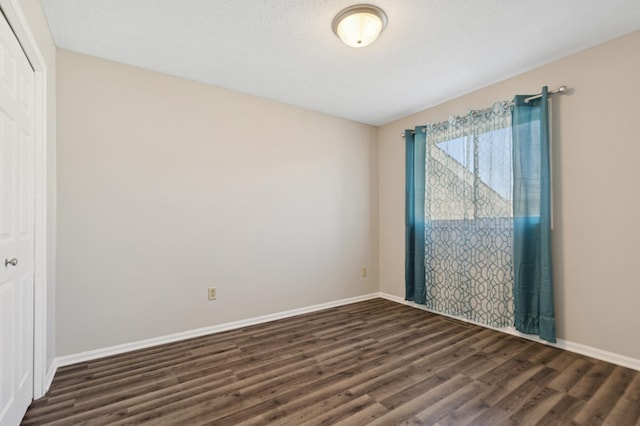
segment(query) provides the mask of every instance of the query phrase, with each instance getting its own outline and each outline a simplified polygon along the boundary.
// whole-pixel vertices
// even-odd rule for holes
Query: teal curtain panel
[[[551,198],[548,102],[548,87],[542,88],[542,96],[527,103],[525,99],[532,95],[517,95],[514,100],[512,125],[513,143],[513,209],[514,213],[513,238],[513,259],[514,281],[513,288],[515,328],[523,333],[539,335],[542,339],[556,343],[551,253]]]
[[[425,135],[423,126],[418,126],[413,130],[405,130],[406,157],[405,224],[405,299],[423,304],[425,303],[424,217],[425,167]]]

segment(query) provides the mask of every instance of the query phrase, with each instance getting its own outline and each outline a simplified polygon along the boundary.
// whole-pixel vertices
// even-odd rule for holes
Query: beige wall
[[[67,51],[58,50],[58,220],[57,356],[62,356],[89,350],[347,298],[377,291],[377,128],[237,93]],[[218,300],[210,302],[206,298],[208,286],[218,287]],[[360,277],[363,265],[369,268],[369,278]]]
[[[638,223],[640,215],[640,142],[638,126],[640,89],[640,31],[626,36],[386,125],[379,129],[379,229],[380,281],[381,291],[404,298],[404,140],[399,136],[403,129],[430,122],[442,121],[452,115],[491,105],[494,101],[510,99],[517,93],[537,93],[543,84],[555,88],[563,84],[571,88],[571,93],[553,98],[553,139],[554,207],[553,256],[558,337],[638,359],[640,354],[638,302],[640,298],[640,227]]]

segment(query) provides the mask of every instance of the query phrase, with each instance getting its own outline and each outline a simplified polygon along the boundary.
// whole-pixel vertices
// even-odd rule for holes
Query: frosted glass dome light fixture
[[[366,46],[374,42],[382,31],[386,28],[387,22],[387,17],[384,11],[376,6],[365,4],[357,4],[349,7],[338,13],[332,22],[332,27],[333,31],[343,42],[349,46],[358,48]]]

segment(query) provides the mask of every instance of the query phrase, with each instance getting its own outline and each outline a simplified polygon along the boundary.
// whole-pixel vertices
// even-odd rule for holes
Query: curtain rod
[[[567,91],[567,87],[563,85],[556,89],[548,92],[548,95],[551,95],[559,93],[563,93]],[[524,102],[527,103],[531,101],[542,97],[542,92],[538,94],[534,95],[525,99]]]
[[[568,90],[566,86],[562,85],[556,89],[548,92],[548,96],[553,95],[558,93],[562,94]],[[525,98],[524,103],[528,103],[531,101],[542,97],[542,93],[541,93]],[[401,132],[401,137],[405,137],[405,132]],[[513,103],[510,104],[513,105]]]

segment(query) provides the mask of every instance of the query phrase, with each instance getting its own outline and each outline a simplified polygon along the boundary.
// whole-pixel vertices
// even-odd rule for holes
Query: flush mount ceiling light
[[[387,24],[387,17],[384,11],[376,6],[365,4],[359,4],[347,8],[338,13],[333,20],[332,25],[333,32],[347,45],[353,47],[364,47],[376,40],[379,35],[385,28]]]

